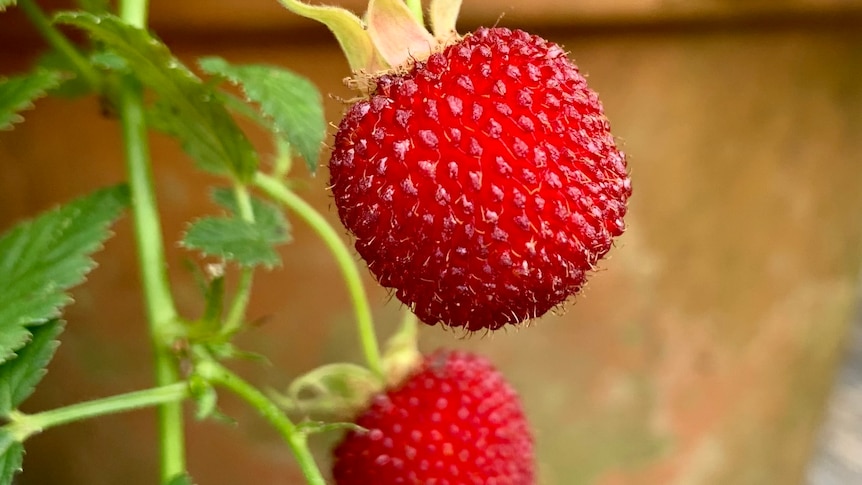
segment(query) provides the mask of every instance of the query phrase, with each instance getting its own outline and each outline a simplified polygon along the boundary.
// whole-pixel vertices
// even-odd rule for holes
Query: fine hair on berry
[[[423,323],[462,327],[470,331],[493,329],[539,317],[581,290],[587,276],[624,230],[624,219],[631,190],[625,155],[618,149],[598,97],[560,46],[524,31],[484,27],[422,60],[376,78],[369,96],[349,107],[336,133],[330,166],[331,186],[340,219],[355,237],[355,247],[381,285],[394,289],[396,297],[411,308]]]
[[[366,431],[350,431],[334,450],[333,476],[337,485],[392,485],[396,484],[449,485],[533,485],[535,481],[533,438],[517,395],[501,374],[485,359],[469,353],[440,351],[423,358],[419,368],[400,385],[374,397],[368,407],[354,421]]]

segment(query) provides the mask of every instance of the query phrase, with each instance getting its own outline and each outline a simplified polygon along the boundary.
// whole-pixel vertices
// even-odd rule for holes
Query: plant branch
[[[31,436],[53,427],[105,415],[120,413],[172,402],[178,402],[188,397],[188,387],[186,383],[180,382],[171,385],[127,393],[80,403],[34,414],[17,413],[12,416],[10,422],[4,426],[18,442],[22,442]]]
[[[147,139],[147,129],[140,86],[133,78],[127,77],[121,82],[119,107],[123,133],[127,170],[132,198],[132,209],[139,265],[155,362],[155,377],[158,386],[165,386],[178,382],[180,377],[171,349],[178,317],[170,290],[159,215],[157,207]],[[173,402],[160,405],[158,412],[160,447],[161,482],[166,483],[174,477],[185,472],[185,451],[182,403]],[[136,27],[146,28],[147,0],[126,0],[120,2],[119,8],[122,19]]]
[[[19,7],[44,39],[58,52],[62,55],[72,64],[79,75],[97,92],[101,90],[101,76],[92,66],[83,54],[58,30],[54,27],[49,19],[34,0],[19,0]]]
[[[224,367],[211,360],[206,360],[196,365],[196,370],[199,375],[210,382],[223,387],[234,393],[256,409],[260,415],[270,423],[281,435],[295,456],[306,479],[310,485],[327,485],[307,445],[307,436],[298,430],[296,426],[281,410],[276,404],[256,388]]]
[[[168,282],[160,219],[156,205],[147,141],[147,133],[140,87],[133,78],[125,78],[121,84],[119,108],[124,140],[126,162],[132,201],[133,221],[148,323],[154,352],[156,384],[162,387],[179,381],[179,374],[170,347],[175,333],[173,329],[178,319]],[[163,483],[185,471],[184,437],[182,407],[180,403],[167,403],[159,407],[158,417],[161,447],[161,476]]]
[[[350,251],[335,229],[328,223],[324,217],[305,201],[292,192],[281,182],[265,174],[257,173],[253,182],[271,197],[284,205],[300,217],[321,237],[336,259],[341,269],[351,297],[356,317],[360,339],[366,362],[373,373],[381,379],[384,378],[383,366],[370,308],[359,271]]]
[[[239,283],[235,293],[223,327],[222,332],[227,335],[235,333],[243,323],[248,303],[250,298],[250,294],[253,277],[254,268],[241,268]],[[234,187],[234,191],[238,207],[239,215],[244,221],[254,222],[254,214],[250,196],[247,187],[237,182]]]
[[[143,29],[147,28],[148,6],[148,0],[121,0],[119,7],[119,16],[126,22],[135,27]]]

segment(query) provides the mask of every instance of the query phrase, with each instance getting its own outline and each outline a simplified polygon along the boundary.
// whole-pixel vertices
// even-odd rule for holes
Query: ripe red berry
[[[337,485],[443,484],[454,485],[530,485],[534,483],[533,440],[516,393],[487,360],[474,355],[457,352],[438,352],[424,358],[419,370],[399,386],[375,397],[369,407],[354,421],[368,431],[350,431],[334,451],[333,474]]]
[[[331,185],[340,218],[356,238],[355,246],[381,284],[396,290],[396,296],[428,324],[440,323],[470,330],[493,329],[540,316],[580,290],[587,274],[610,249],[613,238],[623,233],[627,199],[632,191],[623,153],[617,149],[599,99],[560,46],[522,31],[485,27],[415,65],[405,73],[380,75],[369,98],[352,105],[339,126],[330,163]]]

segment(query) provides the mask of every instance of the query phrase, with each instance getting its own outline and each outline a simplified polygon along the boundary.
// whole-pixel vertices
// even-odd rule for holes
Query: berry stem
[[[92,67],[88,61],[68,39],[54,27],[42,9],[32,0],[19,0],[18,5],[35,28],[50,45],[70,62],[81,77],[94,89],[99,91],[101,83],[101,78],[98,72]]]
[[[340,267],[351,297],[355,312],[360,340],[365,359],[371,371],[380,379],[384,379],[383,366],[370,307],[360,274],[350,251],[335,229],[328,223],[324,217],[305,201],[292,192],[280,181],[263,173],[257,173],[253,183],[274,199],[283,204],[301,218],[321,237],[336,259]]]
[[[253,268],[243,268],[240,273],[240,277],[237,289],[227,315],[222,331],[226,335],[230,335],[236,332],[243,323],[248,303],[250,298],[250,294],[254,272]],[[240,217],[245,221],[254,222],[254,214],[250,196],[247,187],[243,184],[237,183],[234,187],[234,192],[237,202]]]
[[[171,350],[178,316],[169,287],[161,224],[157,207],[147,137],[147,130],[140,84],[132,77],[127,76],[120,82],[119,105],[127,172],[131,194],[133,223],[148,323],[154,353],[156,382],[158,386],[167,386],[180,381],[178,369]],[[185,472],[185,454],[182,403],[175,401],[161,404],[158,409],[158,422],[160,446],[160,476],[162,483],[168,483],[172,478]],[[119,11],[122,19],[132,25],[141,28],[146,28],[147,0],[124,0],[119,3]]]
[[[279,432],[294,454],[307,481],[311,485],[327,485],[307,445],[307,436],[298,430],[296,426],[281,410],[276,404],[256,388],[213,360],[206,360],[196,365],[196,372],[207,381],[223,387],[234,393],[256,409],[261,416],[265,419]]]
[[[137,391],[79,403],[34,414],[25,414],[17,412],[10,416],[10,422],[3,427],[17,442],[22,442],[32,436],[50,428],[74,422],[106,415],[130,411],[162,404],[182,401],[188,397],[188,385],[184,382],[179,382],[172,385]]]

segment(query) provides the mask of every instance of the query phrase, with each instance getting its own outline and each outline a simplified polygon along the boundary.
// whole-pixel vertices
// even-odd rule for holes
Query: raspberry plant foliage
[[[358,94],[334,136],[330,174],[337,211],[372,273],[409,307],[401,330],[380,351],[360,271],[342,231],[334,228],[290,187],[294,157],[301,156],[314,174],[326,134],[321,94],[311,82],[285,69],[267,65],[236,65],[218,57],[201,58],[195,67],[184,65],[147,27],[147,0],[120,0],[114,12],[106,2],[80,0],[80,9],[47,16],[34,0],[0,0],[0,9],[19,7],[52,48],[31,72],[0,79],[0,129],[11,129],[40,96],[97,96],[115,117],[124,143],[126,183],[98,191],[6,229],[0,241],[0,485],[8,485],[22,468],[25,440],[57,425],[159,405],[160,484],[194,484],[186,463],[183,404],[192,403],[198,420],[218,416],[218,396],[232,392],[254,408],[282,437],[308,483],[323,485],[328,474],[319,469],[306,441],[314,433],[341,431],[345,437],[335,452],[334,480],[340,484],[421,482],[533,484],[535,480],[532,434],[515,392],[484,358],[443,352],[424,357],[418,352],[416,320],[475,330],[492,329],[540,316],[580,289],[588,272],[622,231],[629,184],[623,154],[617,150],[597,98],[559,46],[520,31],[485,28],[462,38],[455,30],[460,0],[430,0],[427,12],[431,30],[424,28],[424,8],[419,0],[371,0],[363,19],[341,8],[280,0],[289,11],[320,21],[333,32],[353,71],[348,83]],[[230,362],[248,354],[234,345],[232,337],[246,327],[246,313],[256,271],[279,269],[277,246],[291,242],[290,226],[283,210],[312,227],[338,262],[353,306],[365,364],[329,363],[296,378],[283,395],[263,392],[229,369]],[[111,223],[125,214],[132,219],[148,328],[154,355],[154,387],[29,414],[20,409],[43,376],[65,328],[61,309],[72,301],[67,292],[96,267],[92,256],[109,240]],[[199,277],[205,309],[201,315],[180,315],[169,282],[147,143],[150,128],[173,136],[199,169],[223,178],[223,185],[213,189],[214,212],[190,222],[180,244],[200,257]],[[369,455],[384,428],[397,434],[403,425],[385,420],[393,415],[424,427],[423,456],[404,454],[397,468],[391,455]],[[258,153],[235,117],[248,118],[271,135],[271,153]],[[72,44],[55,25],[77,29],[87,36],[87,45]],[[226,265],[236,265],[236,284],[227,285]],[[454,389],[460,402],[450,405],[444,396]]]

